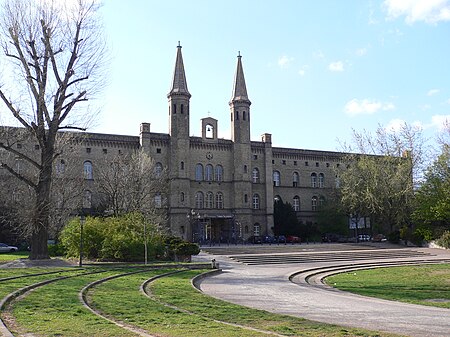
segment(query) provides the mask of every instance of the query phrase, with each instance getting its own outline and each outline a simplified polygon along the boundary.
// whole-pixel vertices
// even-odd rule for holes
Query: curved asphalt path
[[[409,336],[422,336],[439,337],[450,336],[450,310],[446,309],[402,303],[361,296],[323,287],[316,287],[305,284],[295,284],[289,281],[289,276],[299,271],[322,266],[343,265],[343,261],[317,262],[294,264],[261,265],[251,266],[236,262],[224,255],[213,255],[202,253],[196,258],[203,261],[215,258],[220,264],[223,273],[203,279],[200,286],[201,290],[207,294],[230,302],[281,314],[285,314],[328,323],[393,333]],[[425,259],[450,258],[450,252],[444,250],[424,248],[417,248],[416,251],[422,251],[426,254],[432,254]],[[415,257],[384,260],[382,262],[391,261],[419,260],[424,258]],[[360,262],[377,262],[369,259]],[[330,245],[331,250],[337,246]]]

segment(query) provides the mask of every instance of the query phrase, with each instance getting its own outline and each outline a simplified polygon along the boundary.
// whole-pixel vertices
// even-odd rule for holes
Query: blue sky
[[[330,1],[319,0],[313,1],[229,0],[225,1],[193,0],[152,1],[148,0],[106,0],[101,10],[112,59],[107,70],[108,85],[97,103],[101,108],[97,122],[89,131],[95,132],[138,135],[140,122],[150,122],[152,132],[168,133],[168,116],[167,97],[174,65],[177,45],[181,41],[188,86],[191,95],[191,135],[200,135],[200,119],[208,115],[219,120],[219,137],[230,139],[229,105],[238,51],[241,53],[249,97],[252,102],[251,138],[258,141],[263,133],[272,133],[273,146],[326,150],[339,150],[338,139],[345,142],[351,138],[351,129],[372,131],[380,124],[387,127],[398,125],[402,121],[421,125],[429,136],[435,135],[443,120],[450,117],[450,0]]]

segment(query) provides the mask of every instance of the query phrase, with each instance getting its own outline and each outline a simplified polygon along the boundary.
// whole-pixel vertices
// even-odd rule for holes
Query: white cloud
[[[431,89],[427,92],[427,96],[432,96],[437,94],[441,91],[438,89]]]
[[[340,72],[344,71],[344,65],[342,61],[336,61],[338,62],[334,62],[330,63],[328,67],[330,71],[336,72]]]
[[[431,122],[430,127],[434,127],[438,128],[439,131],[443,131],[447,122],[448,124],[450,121],[450,115],[435,115],[431,117]]]
[[[389,102],[372,101],[368,99],[364,99],[360,100],[356,99],[353,99],[347,103],[344,108],[344,112],[350,116],[354,116],[364,114],[369,114],[367,115],[373,114],[379,111],[385,111],[394,110],[395,108],[394,104]]]
[[[278,59],[278,65],[282,68],[287,68],[291,64],[294,59],[294,58],[284,55]]]
[[[406,123],[404,120],[400,119],[393,119],[386,125],[385,130],[389,132],[397,132],[401,130],[405,125]]]
[[[440,21],[450,21],[450,7],[449,0],[385,0],[383,4],[387,10],[388,18],[393,19],[397,18],[401,16],[406,16],[406,22],[411,24],[417,21],[423,21],[429,23],[436,23]]]

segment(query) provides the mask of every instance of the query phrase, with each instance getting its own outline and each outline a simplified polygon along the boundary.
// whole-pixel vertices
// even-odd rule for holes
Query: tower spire
[[[180,42],[178,41],[176,61],[175,66],[171,88],[168,97],[172,95],[185,95],[190,98],[191,96],[188,90],[183,61]]]
[[[231,101],[230,100],[230,104],[234,102],[239,101],[245,102],[249,104],[251,104],[251,103],[248,97],[247,92],[243,69],[242,64],[240,50],[238,53],[237,59],[238,57],[237,65],[234,82]]]

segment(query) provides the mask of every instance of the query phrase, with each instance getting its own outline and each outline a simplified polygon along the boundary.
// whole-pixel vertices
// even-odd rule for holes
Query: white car
[[[0,243],[0,252],[14,252],[18,250],[18,248],[14,246],[10,246],[6,244],[2,243]]]

